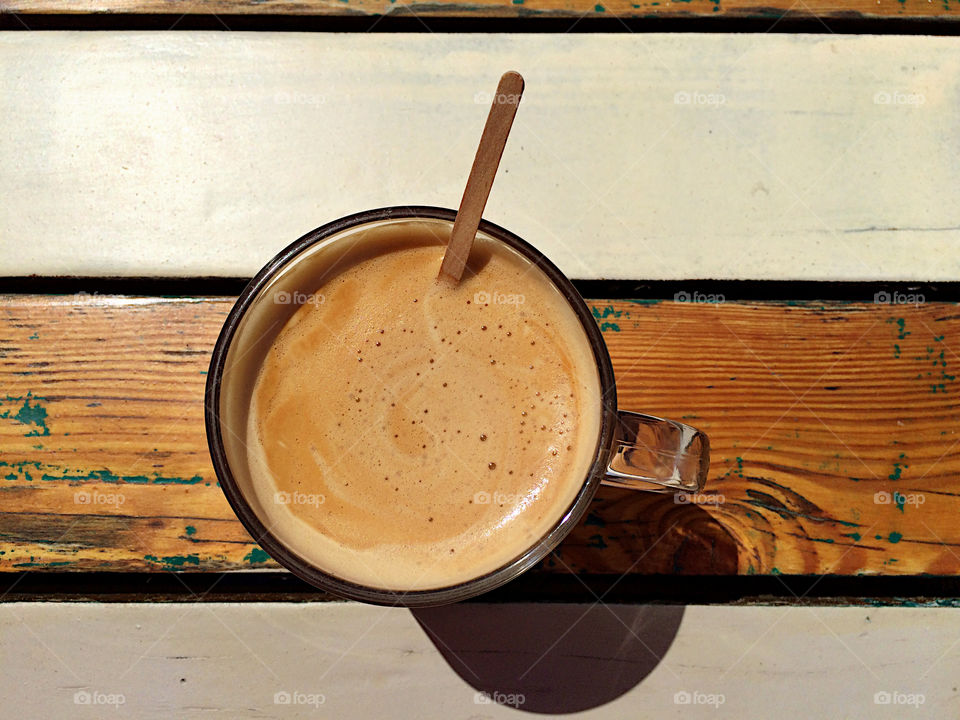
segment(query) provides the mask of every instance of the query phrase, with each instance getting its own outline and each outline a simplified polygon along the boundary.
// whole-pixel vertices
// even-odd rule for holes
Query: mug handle
[[[605,476],[601,482],[606,485],[656,492],[698,492],[703,489],[709,465],[709,441],[704,433],[690,426],[662,418],[617,410],[617,425]]]

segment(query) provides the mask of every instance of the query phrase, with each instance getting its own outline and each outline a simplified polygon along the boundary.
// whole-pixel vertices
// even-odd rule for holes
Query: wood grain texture
[[[713,447],[707,494],[686,503],[651,494],[602,487],[587,518],[537,572],[721,574],[956,574],[960,568],[960,529],[954,521],[960,508],[960,447],[956,344],[960,333],[960,310],[952,304],[911,305],[590,301],[613,358],[621,407],[684,420],[707,431]],[[234,517],[213,475],[204,438],[202,396],[211,348],[233,299],[66,296],[1,296],[0,321],[0,570],[222,570],[274,566]]]
[[[805,2],[791,2],[784,0],[768,3],[751,0],[606,0],[507,0],[450,0],[405,2],[401,0],[191,0],[175,3],[170,0],[1,0],[0,11],[24,13],[114,13],[261,14],[359,16],[484,17],[520,18],[555,17],[578,19],[589,17],[649,18],[654,17],[728,16],[769,19],[772,24],[782,17],[818,17],[826,19],[859,17],[956,19],[960,14],[955,4],[942,0],[928,2],[924,0],[809,0]]]
[[[407,203],[457,208],[498,73],[509,67],[523,74],[527,87],[484,216],[531,242],[571,277],[581,279],[732,279],[950,281],[960,277],[960,217],[943,193],[960,177],[960,137],[960,41],[956,37],[697,33],[689,34],[105,32],[11,32],[0,35],[0,115],[7,120],[0,144],[0,269],[3,275],[251,276],[281,247],[322,224],[361,210]]]

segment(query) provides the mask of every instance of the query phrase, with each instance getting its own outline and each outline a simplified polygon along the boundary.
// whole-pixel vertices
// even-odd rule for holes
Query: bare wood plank
[[[958,38],[763,34],[551,34],[123,32],[12,33],[0,34],[0,116],[6,119],[0,152],[0,275],[251,276],[281,247],[321,224],[363,209],[409,203],[457,206],[489,103],[491,68],[516,68],[528,84],[485,216],[532,242],[572,278],[953,280],[960,276],[960,217],[952,203],[930,201],[956,183],[960,137],[954,89],[960,84]]]
[[[517,708],[552,716],[581,709],[597,720],[632,718],[757,717],[808,720],[816,696],[816,716],[860,719],[944,718],[955,717],[958,613],[946,608],[820,608],[539,604],[468,604],[412,612],[346,603],[302,604],[264,603],[168,604],[10,603],[0,613],[0,654],[11,659],[0,676],[0,690],[10,717],[143,718],[221,716],[235,718],[346,717],[420,718],[441,706],[447,719],[517,717],[516,708],[487,702],[478,693],[514,698]]]
[[[956,574],[960,568],[960,530],[954,520],[960,508],[960,443],[956,374],[960,312],[955,304],[887,305],[860,303],[724,303],[590,301],[613,357],[622,407],[689,421],[709,433],[713,448],[707,495],[679,504],[669,498],[604,487],[588,517],[540,572],[721,574],[784,573]],[[202,395],[210,349],[233,300],[140,298],[100,296],[3,296],[0,315],[0,570],[219,570],[274,566],[238,524],[217,485],[208,459],[202,420]]]
[[[581,0],[472,0],[466,3],[453,0],[434,2],[399,2],[388,0],[197,0],[174,4],[165,0],[1,0],[0,12],[36,13],[121,13],[260,14],[355,16],[484,17],[524,18],[537,17],[596,17],[647,18],[654,17],[727,16],[769,19],[771,25],[784,16],[849,19],[853,17],[908,18],[936,18],[950,20],[960,17],[960,10],[946,2],[926,2],[922,0],[812,0],[800,4],[783,1],[767,4],[751,0],[607,0],[600,2]]]

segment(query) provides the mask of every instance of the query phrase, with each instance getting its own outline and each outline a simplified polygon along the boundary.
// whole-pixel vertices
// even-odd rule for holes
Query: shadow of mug
[[[614,700],[645,680],[666,654],[678,632],[685,609],[683,605],[631,605],[561,602],[554,595],[549,602],[467,603],[412,610],[414,617],[452,669],[478,692],[477,702],[495,702],[536,713],[561,714],[586,710]],[[546,578],[568,573],[597,577],[676,575],[729,575],[738,572],[738,542],[722,519],[725,497],[715,494],[700,499],[713,500],[708,509],[674,497],[601,486],[584,521],[532,572]],[[598,596],[606,597],[612,586]]]
[[[678,631],[685,607],[676,605],[644,605],[509,603],[498,604],[464,603],[410,611],[452,669],[477,691],[476,703],[494,702],[530,712],[557,715],[585,710],[610,702],[633,688],[654,670],[669,648]]]

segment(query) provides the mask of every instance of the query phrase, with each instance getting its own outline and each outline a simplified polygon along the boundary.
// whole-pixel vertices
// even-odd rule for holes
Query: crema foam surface
[[[269,531],[312,565],[342,579],[377,588],[399,591],[442,588],[470,580],[501,567],[536,544],[562,517],[583,485],[596,454],[600,427],[600,386],[593,353],[577,316],[542,272],[510,248],[489,240],[476,244],[464,279],[455,287],[436,279],[444,249],[428,227],[406,222],[396,235],[342,266],[332,263],[274,340],[257,375],[245,439],[253,482]]]

